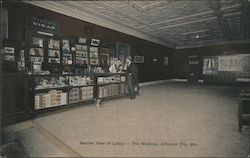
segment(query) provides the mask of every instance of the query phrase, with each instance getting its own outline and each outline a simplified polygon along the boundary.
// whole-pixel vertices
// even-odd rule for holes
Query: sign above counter
[[[33,16],[30,16],[27,21],[28,25],[32,27],[40,29],[44,31],[47,30],[45,31],[54,32],[59,32],[59,24],[57,22],[50,20],[37,17]]]

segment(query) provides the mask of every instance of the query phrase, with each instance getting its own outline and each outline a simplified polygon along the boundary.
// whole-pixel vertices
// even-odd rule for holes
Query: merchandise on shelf
[[[46,108],[51,106],[51,98],[49,93],[45,93],[41,95],[41,107],[42,107]]]
[[[102,77],[98,77],[97,79],[97,83],[100,84],[112,83],[125,82],[125,76],[117,75],[111,75],[113,76]]]
[[[36,62],[43,62],[44,60],[44,39],[39,37],[31,37],[30,41],[31,39],[29,50],[29,60],[31,63]]]
[[[69,40],[67,39],[63,39],[62,42],[62,64],[67,65],[71,65],[73,62],[73,55],[71,51],[70,50]]]
[[[67,103],[67,93],[62,93],[61,96],[61,104],[59,105],[66,105]]]
[[[49,48],[48,53],[48,63],[60,63],[60,50],[50,50]]]
[[[90,61],[90,65],[98,65],[99,63],[98,48],[99,47],[90,47],[90,51],[89,55]]]
[[[59,40],[55,40],[51,38],[50,40],[49,38],[48,44],[48,48],[51,49],[60,49],[60,41]]]
[[[67,104],[67,93],[63,93],[62,91],[58,90],[52,90],[47,93],[41,93],[35,94],[35,110],[47,108],[52,107],[63,105]]]
[[[99,98],[103,98],[108,97],[120,95],[127,93],[126,90],[126,85],[123,83],[119,83],[121,84],[112,84],[104,86],[100,86],[99,89]]]
[[[33,62],[43,62],[44,61],[43,54],[43,49],[41,48],[30,48],[29,50],[30,60],[31,64]]]
[[[76,50],[75,52],[76,58],[75,63],[78,64],[82,65],[85,64],[87,65],[88,63],[88,55],[87,46],[85,45],[76,44],[75,46]]]
[[[50,94],[48,93],[38,93],[40,94],[36,94],[35,97],[35,107],[36,111],[38,109],[42,109],[50,106],[51,104]]]
[[[93,81],[90,77],[82,76],[70,76],[69,78],[69,82],[70,86],[81,86],[88,85],[93,83]]]
[[[84,101],[93,99],[93,86],[89,86],[87,87],[83,87],[79,88],[79,101]]]
[[[36,84],[35,88],[36,90],[41,89],[52,88],[56,88],[67,87],[67,81],[68,81],[67,77],[63,76],[58,76],[60,77],[51,77],[49,78],[41,77],[36,80]]]
[[[79,88],[73,88],[69,90],[69,103],[75,103],[79,101]]]
[[[62,91],[52,90],[49,92],[51,99],[51,106],[56,106],[61,104],[61,97]]]
[[[93,86],[86,86],[88,87],[72,88],[69,92],[69,103],[76,103],[82,101],[92,100],[93,98]]]

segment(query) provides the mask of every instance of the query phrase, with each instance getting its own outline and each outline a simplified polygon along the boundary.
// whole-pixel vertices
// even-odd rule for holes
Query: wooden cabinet
[[[4,73],[3,76],[2,94],[3,112],[3,125],[13,124],[14,123],[26,120],[30,118],[29,111],[30,96],[29,92],[30,86],[30,75],[17,73]]]

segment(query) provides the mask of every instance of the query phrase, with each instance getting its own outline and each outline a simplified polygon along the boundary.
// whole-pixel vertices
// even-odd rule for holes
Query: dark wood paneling
[[[119,32],[106,28],[99,26],[57,13],[37,7],[27,4],[21,2],[17,2],[13,3],[10,2],[5,4],[5,7],[8,8],[9,14],[9,39],[4,43],[6,44],[13,45],[15,48],[20,49],[22,44],[24,41],[24,27],[27,16],[31,15],[46,19],[55,21],[60,24],[60,31],[64,37],[68,37],[77,36],[81,36],[89,38],[97,38],[101,40],[101,45],[110,47],[111,49],[115,50],[116,42],[126,43],[131,45],[131,56],[138,55],[144,56],[145,62],[142,64],[137,64],[139,71],[139,78],[140,82],[156,80],[171,78],[174,76],[174,49],[172,49],[135,37]],[[164,67],[163,63],[163,59],[165,55],[169,57],[169,65]],[[158,62],[153,62],[154,57],[158,59]]]
[[[25,120],[29,118],[29,107],[30,103],[29,98],[30,76],[26,74],[7,73],[9,74],[3,74],[3,120],[3,124],[6,125],[18,122]]]

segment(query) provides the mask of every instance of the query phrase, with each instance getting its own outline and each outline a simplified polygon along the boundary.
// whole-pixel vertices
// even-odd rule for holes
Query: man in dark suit
[[[126,82],[130,99],[135,99],[135,86],[137,86],[137,91],[139,87],[138,84],[138,79],[137,74],[138,70],[136,66],[132,61],[132,59],[129,55],[126,59],[126,63],[125,67],[126,71]]]

